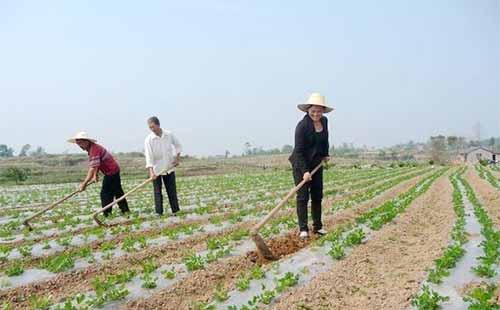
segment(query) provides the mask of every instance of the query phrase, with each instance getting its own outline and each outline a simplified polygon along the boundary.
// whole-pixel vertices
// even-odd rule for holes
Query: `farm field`
[[[274,219],[260,231],[278,261],[268,261],[260,257],[248,231],[279,202],[293,186],[291,171],[277,166],[272,169],[204,176],[189,176],[178,178],[178,189],[181,212],[172,217],[167,202],[165,215],[160,217],[154,212],[153,189],[147,186],[128,198],[131,214],[124,218],[115,206],[112,216],[101,220],[114,226],[99,227],[90,215],[100,207],[99,185],[90,185],[87,190],[31,222],[32,232],[22,225],[23,220],[49,204],[75,190],[77,183],[1,186],[0,195],[0,309],[340,309],[485,309],[500,309],[500,171],[497,167],[469,166],[366,166],[361,169],[331,167],[324,172],[323,222],[329,233],[321,237],[313,236],[305,240],[299,240],[294,198],[290,200]],[[125,192],[143,180],[130,178],[123,182]]]

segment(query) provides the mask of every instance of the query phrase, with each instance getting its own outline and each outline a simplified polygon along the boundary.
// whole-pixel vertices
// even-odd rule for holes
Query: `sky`
[[[311,92],[320,92],[336,110],[328,115],[331,144],[345,143],[381,147],[409,141],[426,141],[429,136],[439,134],[472,137],[474,125],[480,121],[482,137],[500,136],[500,2],[495,0],[389,1],[113,1],[42,1],[0,0],[0,144],[6,144],[18,151],[24,143],[43,147],[50,153],[79,152],[79,148],[64,141],[78,131],[84,130],[114,152],[141,151],[148,131],[145,120],[154,114],[159,117],[163,127],[177,135],[187,154],[200,156],[222,154],[227,150],[234,154],[241,154],[245,143],[266,148],[293,144],[294,128],[303,115],[295,106],[305,101]]]

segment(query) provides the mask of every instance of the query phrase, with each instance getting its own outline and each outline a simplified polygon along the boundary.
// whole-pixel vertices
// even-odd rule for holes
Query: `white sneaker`
[[[324,229],[323,228],[321,229],[313,232],[316,234],[321,235],[326,235],[328,232]]]
[[[299,238],[304,239],[309,237],[307,236],[309,236],[307,231],[301,231],[299,235]]]

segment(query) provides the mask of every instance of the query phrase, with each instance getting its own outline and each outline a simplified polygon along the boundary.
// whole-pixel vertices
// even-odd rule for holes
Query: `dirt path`
[[[204,270],[197,271],[188,278],[179,282],[166,290],[161,291],[146,299],[142,299],[130,302],[126,306],[127,309],[190,309],[196,301],[206,302],[209,301],[217,284],[223,285],[225,289],[234,289],[237,276],[244,271],[249,269],[256,264],[260,265],[269,263],[269,261],[265,261],[260,258],[255,251],[251,251],[244,256],[235,257],[228,260],[211,265]],[[420,176],[404,182],[397,185],[371,200],[354,207],[350,209],[342,210],[324,219],[324,225],[328,230],[333,229],[336,225],[354,221],[356,216],[370,209],[378,206],[384,202],[397,196],[401,193],[407,191],[417,183],[424,177]],[[311,238],[307,241],[299,240],[297,231],[293,230],[281,236],[265,241],[275,255],[281,258],[294,253],[307,246],[316,238]],[[329,208],[329,202],[324,202],[324,208]]]
[[[500,229],[500,190],[493,187],[490,183],[483,179],[481,179],[473,167],[469,167],[465,175],[466,181],[470,184],[477,196],[477,197],[485,209],[488,213],[494,224],[496,229]]]
[[[340,261],[329,271],[317,276],[313,281],[304,287],[294,289],[283,297],[274,305],[274,309],[297,309],[302,306],[306,309],[405,309],[409,306],[412,296],[418,292],[420,283],[425,279],[425,270],[433,265],[433,260],[439,257],[450,238],[450,233],[455,220],[455,216],[452,206],[452,187],[446,176],[442,176],[436,182],[425,194],[414,201],[405,212],[374,235],[367,243],[355,248],[348,257]]]

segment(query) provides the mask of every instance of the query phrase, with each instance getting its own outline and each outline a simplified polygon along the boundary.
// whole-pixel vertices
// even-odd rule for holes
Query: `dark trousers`
[[[101,198],[102,208],[109,204],[115,199],[117,199],[124,195],[124,192],[122,188],[120,174],[119,172],[115,174],[110,176],[105,175],[103,178],[102,186],[100,194]],[[126,198],[118,203],[120,210],[124,213],[129,212],[129,208]],[[112,207],[103,212],[106,217],[112,212]]]
[[[163,212],[163,204],[162,185],[162,181],[164,183],[168,197],[170,206],[173,213],[179,212],[179,205],[177,195],[175,175],[175,172],[172,172],[166,175],[161,175],[156,178],[153,182],[154,192],[154,197],[156,213],[162,216]]]
[[[323,184],[323,168],[321,167],[312,177],[312,181],[306,183],[297,193],[297,213],[300,231],[308,231],[308,203],[310,197],[311,199],[311,213],[313,221],[313,227],[314,231],[322,229],[322,225],[321,216],[322,212]],[[295,185],[298,185],[303,179],[303,174],[299,169],[293,168],[293,174]]]

